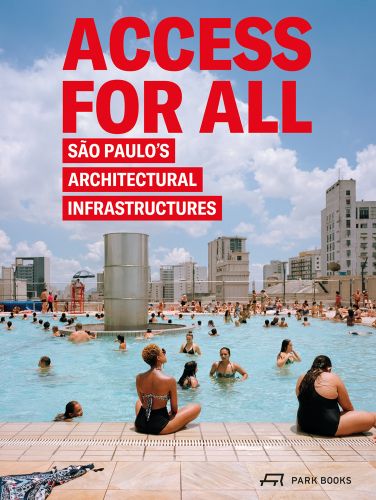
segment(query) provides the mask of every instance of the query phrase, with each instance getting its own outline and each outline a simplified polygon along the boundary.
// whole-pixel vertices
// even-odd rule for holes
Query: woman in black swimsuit
[[[166,353],[155,344],[150,344],[143,349],[142,354],[143,360],[151,367],[148,371],[137,375],[136,380],[136,386],[139,398],[136,403],[136,415],[135,426],[137,431],[146,434],[168,434],[173,433],[181,429],[199,415],[201,408],[199,404],[190,404],[178,410],[177,389],[176,380],[161,371],[163,363],[166,363]],[[167,412],[167,401],[170,400],[171,411]]]
[[[181,347],[179,352],[188,354],[192,355],[196,354],[201,355],[201,351],[199,346],[197,344],[193,343],[193,334],[190,330],[186,335],[186,343],[183,343]]]
[[[351,402],[345,386],[341,379],[331,371],[332,367],[331,361],[327,356],[321,355],[316,357],[310,370],[298,379],[296,387],[296,392],[299,402],[297,417],[298,423],[302,431],[312,434],[317,434],[327,436],[345,436],[370,430],[376,423],[376,412],[355,411]]]

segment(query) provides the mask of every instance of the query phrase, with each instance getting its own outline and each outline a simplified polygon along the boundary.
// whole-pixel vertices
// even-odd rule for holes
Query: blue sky
[[[202,265],[206,265],[208,241],[218,236],[237,233],[246,236],[253,266],[251,278],[259,279],[261,265],[275,258],[285,259],[309,248],[320,247],[320,211],[323,207],[325,190],[338,176],[355,178],[358,182],[358,198],[371,199],[375,184],[376,46],[376,4],[372,1],[318,1],[314,2],[280,1],[218,3],[213,1],[180,3],[139,1],[22,1],[16,2],[3,0],[0,5],[0,69],[2,76],[0,84],[0,176],[4,190],[0,204],[0,264],[8,264],[17,252],[44,252],[53,258],[54,280],[63,281],[80,268],[100,269],[102,260],[101,235],[108,230],[136,230],[150,234],[150,252],[154,273],[160,263],[192,257]],[[298,87],[298,118],[313,120],[313,133],[284,135],[259,138],[234,137],[224,130],[204,140],[199,138],[200,150],[193,154],[185,143],[197,140],[196,131],[186,126],[182,140],[178,144],[178,163],[190,165],[202,164],[204,168],[205,193],[224,195],[224,220],[220,223],[140,224],[62,223],[59,217],[61,117],[60,84],[65,76],[60,70],[76,17],[94,17],[104,50],[108,48],[109,32],[114,21],[121,16],[142,16],[153,29],[160,19],[173,15],[185,17],[197,28],[199,17],[231,17],[234,26],[239,19],[250,16],[264,17],[274,24],[286,16],[301,16],[310,22],[312,29],[305,37],[312,49],[312,60],[307,68],[293,75]],[[211,75],[214,79],[232,79],[238,100],[246,102],[247,81],[252,79],[264,81],[264,115],[281,116],[280,82],[287,74],[270,66],[264,71],[251,74],[236,69]],[[190,75],[179,75],[185,98],[195,104],[194,87],[203,85],[196,58]],[[189,123],[189,110],[182,110],[184,120]],[[235,156],[226,154],[233,147]],[[198,48],[196,40],[189,47]],[[146,78],[143,73],[134,78]]]

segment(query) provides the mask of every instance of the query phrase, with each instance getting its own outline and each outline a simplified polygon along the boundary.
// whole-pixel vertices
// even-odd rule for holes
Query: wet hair
[[[9,328],[12,326],[12,322],[10,321],[9,322],[8,320],[7,325]]]
[[[353,318],[354,316],[354,310],[352,309],[348,309],[348,316],[349,318]]]
[[[305,316],[304,318],[303,316],[303,321],[307,322],[308,320],[309,319]]]
[[[327,368],[331,367],[332,365],[330,358],[324,355],[318,355],[314,360],[311,367],[305,375],[300,385],[299,390],[299,396],[307,396],[311,395],[314,391],[314,384],[316,379],[325,371],[327,371]]]
[[[231,353],[230,348],[226,347],[222,347],[219,352],[221,353],[222,350],[227,350],[227,351],[230,357]]]
[[[74,401],[71,401],[66,404],[64,416],[65,419],[72,418],[72,414],[74,414],[76,405],[79,404],[78,402],[73,400]]]
[[[200,320],[198,320],[197,323],[198,326],[201,326],[202,325],[202,321]]]
[[[146,331],[146,333],[152,333],[152,329],[148,328]]]
[[[264,323],[264,324],[268,326],[270,323],[270,322],[267,318]]]
[[[280,352],[286,353],[287,352],[287,348],[289,344],[292,341],[289,339],[284,339],[282,342]]]
[[[156,344],[150,344],[146,346],[145,346],[142,352],[142,357],[144,361],[152,367],[156,366],[158,356],[160,356],[162,352],[161,348]]]
[[[89,317],[89,313],[86,313],[86,317]]]
[[[5,322],[5,317],[1,317],[0,320],[0,322]]]
[[[38,321],[36,317],[33,317],[32,322],[35,323]]]
[[[46,329],[48,329],[50,327],[50,323],[47,321],[43,323],[43,327]]]
[[[172,324],[172,320],[170,319],[168,319],[168,324]]]
[[[216,335],[217,333],[217,329],[215,328],[213,328],[209,334],[212,335]]]
[[[41,325],[43,325],[43,320],[41,319],[37,321],[39,322],[38,323]]]
[[[59,331],[59,330],[58,326],[54,325],[52,328],[53,333],[54,332]]]
[[[76,331],[82,330],[82,328],[83,328],[81,323],[76,323],[75,328]]]
[[[208,322],[208,326],[214,326],[214,321],[213,320],[209,320]]]
[[[34,317],[38,316],[37,315],[36,311],[35,313],[34,311],[32,315],[34,316],[32,317]]]
[[[186,363],[185,362],[183,374],[182,375],[178,381],[178,384],[182,387],[184,386],[184,382],[188,377],[195,376],[197,365],[196,361],[190,361]]]
[[[188,331],[186,334],[186,336],[188,336],[192,337],[193,340],[193,335],[192,331]]]
[[[51,359],[47,356],[42,356],[39,361],[39,363],[45,365],[43,366],[49,367],[51,364]]]
[[[73,323],[73,319],[71,318],[70,318],[67,320],[67,324],[70,325],[74,324]]]
[[[117,340],[122,343],[124,343],[124,339],[125,339],[124,335],[117,335]]]
[[[25,312],[23,315],[23,318],[27,318],[27,314]]]

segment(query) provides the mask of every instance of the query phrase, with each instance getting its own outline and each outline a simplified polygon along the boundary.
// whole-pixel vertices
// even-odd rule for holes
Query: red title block
[[[147,138],[129,139],[85,138],[65,138],[62,142],[62,159],[63,163],[175,163],[175,140],[166,138],[146,139]]]
[[[64,192],[170,192],[203,192],[203,176],[202,167],[154,167],[150,168],[132,167],[127,168],[105,167],[83,167],[79,168],[69,167],[65,167],[62,171],[62,188]]]
[[[62,217],[64,221],[73,220],[139,220],[152,221],[164,220],[177,221],[181,220],[210,221],[222,220],[222,196],[152,196],[148,197],[136,196],[63,196],[62,201]]]

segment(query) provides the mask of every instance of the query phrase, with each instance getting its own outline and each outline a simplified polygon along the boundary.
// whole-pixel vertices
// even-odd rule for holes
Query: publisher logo
[[[262,486],[266,483],[272,483],[274,487],[275,486],[276,486],[279,482],[281,486],[283,486],[283,482],[284,474],[282,473],[266,473],[264,479],[260,480],[261,487]]]

